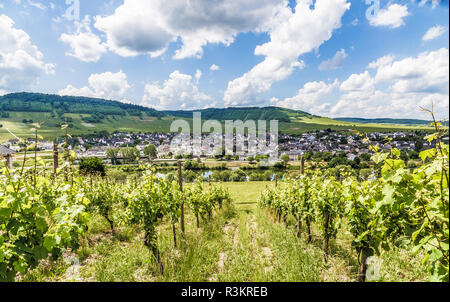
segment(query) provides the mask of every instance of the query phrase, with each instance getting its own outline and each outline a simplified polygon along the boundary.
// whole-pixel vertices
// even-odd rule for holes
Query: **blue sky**
[[[393,117],[425,118],[418,106],[430,106],[433,102],[439,117],[448,118],[449,95],[448,84],[449,9],[447,0],[380,0],[377,10],[377,0],[319,0],[313,1],[257,0],[191,0],[188,7],[185,0],[161,1],[118,0],[102,1],[72,0],[68,1],[18,0],[0,0],[0,94],[23,91],[90,96],[130,102],[160,109],[193,109],[209,107],[246,106],[264,106],[271,105],[307,111],[324,116]],[[79,17],[74,13],[79,3]],[[368,19],[366,13],[374,8]]]

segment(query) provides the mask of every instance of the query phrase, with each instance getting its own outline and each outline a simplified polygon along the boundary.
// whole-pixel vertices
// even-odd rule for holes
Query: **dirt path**
[[[255,215],[256,205],[252,210],[247,207],[243,210],[238,208],[237,216],[229,221],[222,229],[224,236],[223,249],[218,253],[217,262],[217,270],[209,279],[209,281],[235,281],[239,280],[246,281],[266,281],[270,280],[269,276],[273,269],[272,261],[274,254],[268,238],[264,231],[260,228]]]

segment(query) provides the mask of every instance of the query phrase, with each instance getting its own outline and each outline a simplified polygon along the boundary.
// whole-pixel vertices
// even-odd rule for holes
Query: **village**
[[[329,152],[333,154],[344,152],[350,161],[359,156],[372,153],[369,146],[377,146],[382,150],[387,150],[393,147],[406,152],[417,152],[434,147],[433,143],[426,141],[423,134],[418,134],[414,132],[396,132],[390,133],[374,132],[367,135],[366,139],[361,135],[347,131],[333,131],[329,129],[294,135],[281,134],[278,138],[267,136],[266,142],[268,146],[271,140],[278,139],[278,148],[258,148],[253,153],[248,151],[248,135],[234,134],[233,141],[238,147],[234,149],[235,154],[232,159],[242,161],[246,161],[255,155],[267,156],[271,152],[278,156],[288,155],[290,161],[295,161],[307,152],[311,154]],[[137,148],[142,158],[146,157],[144,150],[148,145],[154,145],[156,149],[156,158],[166,160],[181,158],[181,155],[193,155],[193,144],[190,134],[158,133],[121,133],[117,132],[110,135],[103,135],[91,137],[80,137],[72,138],[69,142],[69,149],[74,151],[78,158],[85,158],[96,157],[108,160],[108,149]],[[225,157],[221,142],[225,142],[225,136],[218,134],[206,134],[202,136],[201,152],[199,157],[204,158],[220,159]],[[17,138],[2,144],[2,156],[6,158],[11,155],[23,151],[23,146]],[[42,140],[37,143],[39,152],[53,152],[54,142]],[[27,138],[28,145],[34,144],[34,138]],[[64,141],[60,139],[55,143],[59,144]],[[443,139],[448,144],[448,136]],[[258,150],[266,150],[259,153]]]

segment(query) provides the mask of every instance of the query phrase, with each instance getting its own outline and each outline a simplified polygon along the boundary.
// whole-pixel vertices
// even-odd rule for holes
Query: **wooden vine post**
[[[304,170],[305,160],[304,155],[301,155],[300,166],[300,175],[303,175],[304,174]]]
[[[278,209],[277,211],[276,209],[277,215],[278,222],[281,222],[282,215],[281,210]],[[275,190],[277,190],[278,186],[278,176],[279,175],[275,174]]]
[[[184,199],[181,205],[181,215],[180,220],[181,230],[184,237],[185,231],[185,225],[184,206]],[[183,192],[183,187],[182,170],[182,166],[181,161],[178,161],[178,179],[180,191]]]
[[[358,282],[364,282],[366,281],[367,263],[367,258],[368,258],[364,248],[362,248],[360,254],[358,258],[359,264],[358,278]]]
[[[300,238],[301,236],[301,232],[302,224],[300,210],[299,213],[297,215],[297,237]],[[304,173],[304,164],[305,162],[304,155],[301,155],[300,162],[300,175],[303,175]]]
[[[57,174],[57,170],[59,165],[58,156],[58,151],[57,146],[54,142],[53,145],[53,172],[55,176]]]

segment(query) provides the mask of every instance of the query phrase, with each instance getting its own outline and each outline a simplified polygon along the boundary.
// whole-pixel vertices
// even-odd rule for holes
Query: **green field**
[[[91,124],[83,122],[82,117],[87,115],[79,114],[66,114],[65,116],[72,118],[71,126],[69,130],[71,135],[86,135],[106,131],[112,133],[116,131],[129,133],[148,132],[168,132],[173,118],[169,117],[158,118],[145,116],[141,119],[133,116],[109,116],[100,123]],[[45,139],[51,139],[59,137],[63,135],[60,127],[53,117],[48,113],[12,112],[9,119],[0,118],[0,125],[4,125],[0,130],[0,143],[15,138],[6,130],[8,129],[21,138],[34,137],[33,125],[23,123],[23,119],[31,119],[35,122],[43,123],[39,132]]]
[[[100,123],[87,123],[83,122],[82,118],[86,114],[65,114],[66,117],[72,118],[71,126],[69,132],[72,136],[93,134],[101,131],[135,133],[144,132],[170,132],[170,125],[176,118],[168,116],[160,118],[144,116],[141,118],[133,116],[108,116]],[[402,131],[429,130],[429,127],[376,124],[355,124],[333,120],[328,118],[314,117],[311,118],[304,117],[300,118],[292,118],[291,123],[281,122],[279,125],[279,132],[289,134],[299,134],[311,131],[328,129],[337,130],[345,130],[354,129],[362,132],[385,131]],[[23,123],[23,119],[30,119],[34,121],[43,123],[39,131],[42,136],[46,139],[53,139],[64,135],[58,125],[62,121],[57,121],[48,113],[16,112],[12,112],[9,118],[0,118],[0,125],[4,125],[0,130],[0,143],[15,138],[6,130],[8,129],[21,138],[33,137],[33,124]],[[184,119],[191,123],[192,119]]]

